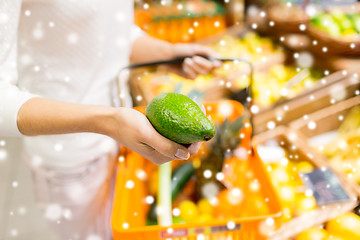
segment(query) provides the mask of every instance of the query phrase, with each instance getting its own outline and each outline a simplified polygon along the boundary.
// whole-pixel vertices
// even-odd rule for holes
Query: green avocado
[[[206,116],[195,102],[186,96],[178,93],[164,93],[152,99],[146,108],[145,114],[146,116],[153,126],[160,134],[169,139],[180,144],[189,144],[197,142],[206,141],[210,140],[215,134],[215,128],[211,121]]]

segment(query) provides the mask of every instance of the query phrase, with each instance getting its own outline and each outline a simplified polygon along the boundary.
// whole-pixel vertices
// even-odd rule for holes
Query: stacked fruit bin
[[[184,42],[189,42],[201,39],[221,31],[225,30],[226,26],[225,19],[225,9],[219,3],[212,1],[174,1],[174,3],[170,5],[165,4],[147,3],[139,5],[135,10],[135,21],[138,26],[152,36],[175,43]]]
[[[358,239],[360,223],[358,197],[360,193],[359,168],[359,104],[360,84],[358,70],[354,72],[342,70],[335,72],[328,71],[327,66],[309,78],[302,81],[285,96],[281,94],[283,86],[306,67],[300,68],[295,56],[299,56],[302,52],[293,52],[279,43],[248,29],[233,27],[226,32],[200,41],[212,47],[228,58],[242,56],[253,63],[255,71],[254,77],[255,113],[252,120],[254,134],[255,158],[244,158],[243,144],[244,136],[252,136],[241,131],[237,136],[236,147],[221,150],[226,160],[221,164],[222,170],[213,162],[213,152],[226,145],[221,138],[203,146],[200,152],[190,160],[197,172],[178,196],[173,205],[174,224],[169,227],[162,227],[148,220],[155,197],[156,168],[148,161],[130,150],[124,148],[119,158],[119,167],[112,220],[114,239],[248,239],[295,240],[324,239]],[[154,97],[163,92],[179,92],[206,103],[206,108],[220,132],[237,124],[237,118],[246,115],[240,102],[246,104],[242,90],[249,82],[249,72],[247,66],[225,62],[222,69],[209,76],[200,76],[193,81],[168,72],[171,67],[157,68],[143,68],[132,71],[129,81],[134,104],[138,106],[144,106]],[[318,200],[303,176],[317,171],[330,172],[337,180],[346,197],[329,203]],[[219,181],[216,172],[220,173],[222,188],[216,195],[217,203],[197,196],[197,186],[209,180]],[[297,33],[310,35],[310,29],[316,28],[316,20],[300,19],[295,25],[305,25],[304,30],[296,29]],[[277,98],[260,88],[269,82],[273,83],[267,89],[278,89]],[[228,196],[245,196],[244,201],[229,201]],[[322,42],[313,37],[321,51],[313,54],[324,54]],[[142,113],[145,107],[136,107]],[[286,31],[295,31],[290,26]],[[340,224],[349,221],[355,224]],[[304,46],[302,50],[312,51]],[[222,99],[236,99],[236,102]],[[329,141],[319,143],[319,139]],[[317,63],[315,58],[315,66],[322,66]],[[174,172],[179,163],[175,163]],[[326,54],[334,54],[330,50]]]

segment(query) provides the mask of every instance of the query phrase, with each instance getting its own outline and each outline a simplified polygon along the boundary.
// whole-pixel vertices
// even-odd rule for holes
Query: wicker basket
[[[360,89],[360,81],[358,75],[347,73],[343,71],[339,71],[328,76],[318,81],[318,84],[312,88],[291,99],[281,102],[269,108],[261,109],[259,113],[254,116],[255,133],[259,133],[268,130],[267,123],[273,122],[277,125],[286,125],[295,120],[332,104],[332,101],[338,101],[350,98],[356,95],[356,90]]]
[[[342,186],[350,198],[350,200],[342,203],[324,205],[290,220],[290,221],[283,224],[268,240],[282,240],[294,237],[301,232],[311,227],[324,223],[329,220],[332,219],[341,214],[349,211],[356,207],[357,203],[357,196],[355,193],[354,185],[341,175],[337,174]],[[336,173],[327,163],[325,159],[305,143],[303,135],[295,130],[291,130],[286,127],[278,127],[273,130],[255,136],[253,141],[257,144],[262,144],[269,140],[273,141],[274,140],[280,143],[283,142],[283,146],[290,151],[295,151],[290,149],[295,149],[296,153],[300,157],[297,159],[308,161],[317,167],[326,167]]]
[[[360,40],[354,41],[346,40],[339,38],[332,37],[324,31],[315,27],[310,24],[308,27],[308,33],[312,40],[317,42],[317,45],[311,44],[311,51],[318,55],[324,56],[336,55],[352,57],[360,57]]]
[[[293,130],[301,132],[306,138],[313,137],[323,133],[338,129],[341,123],[342,123],[339,119],[340,116],[344,117],[350,110],[353,107],[360,104],[360,95],[355,97],[351,98],[328,107],[322,109],[318,111],[308,115],[307,119],[301,118],[294,121],[289,124],[289,127]],[[307,124],[311,121],[316,123],[316,129],[309,129]],[[354,183],[354,188],[360,197],[360,186]]]
[[[309,17],[308,16],[302,8],[298,6],[287,7],[286,5],[277,5],[270,7],[267,11],[267,13],[269,21],[273,21],[274,23],[273,29],[279,34],[288,33],[303,33],[303,31],[299,29],[301,24],[305,24],[309,21]]]

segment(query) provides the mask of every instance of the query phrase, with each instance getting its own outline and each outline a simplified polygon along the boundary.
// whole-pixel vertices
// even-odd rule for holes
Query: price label
[[[350,200],[349,196],[347,194],[343,188],[337,176],[330,170],[325,168],[326,169],[315,169],[314,171],[307,173],[300,173],[301,179],[308,189],[311,189],[318,205],[322,205],[334,203],[342,202]]]

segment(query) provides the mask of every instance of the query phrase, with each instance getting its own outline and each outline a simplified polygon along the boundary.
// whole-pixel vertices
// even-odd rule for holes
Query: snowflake
[[[10,235],[13,237],[17,237],[18,235],[19,234],[17,229],[11,229],[10,231]]]
[[[211,178],[212,174],[211,170],[208,170],[208,169],[204,171],[203,174],[206,179],[207,179]]]
[[[40,27],[42,26],[39,26],[33,30],[32,34],[34,39],[39,40],[43,38],[44,34],[44,32],[42,28]]]
[[[300,24],[299,28],[301,31],[305,31],[306,29],[306,25],[304,24]]]
[[[274,121],[269,121],[267,124],[267,128],[271,130],[272,129],[274,129],[276,125]]]
[[[4,13],[0,13],[0,24],[4,24],[8,22],[9,18],[8,14]]]
[[[102,240],[102,239],[99,235],[93,234],[91,234],[87,236],[86,240]]]
[[[33,155],[31,162],[32,166],[36,167],[42,165],[43,160],[40,156],[36,155],[34,157]]]
[[[180,216],[181,211],[180,210],[179,208],[174,208],[172,212],[173,216],[175,217]]]
[[[24,12],[25,16],[30,16],[31,15],[31,11],[29,10],[27,10]]]
[[[21,216],[22,215],[26,214],[27,210],[24,206],[22,206],[18,208],[18,212]]]
[[[69,209],[64,209],[62,213],[63,217],[68,220],[70,220],[72,217],[72,211]]]
[[[76,44],[78,41],[78,35],[75,33],[70,33],[67,37],[67,39],[68,43],[72,44]]]
[[[222,181],[224,178],[224,174],[222,172],[218,172],[216,175],[216,179],[219,181]]]
[[[115,16],[116,21],[121,22],[123,22],[126,18],[125,14],[122,12],[118,12]]]
[[[0,149],[0,162],[6,160],[8,156],[8,153],[6,149]]]
[[[154,202],[154,197],[150,195],[145,198],[145,202],[150,205],[151,204]]]
[[[36,65],[35,65],[33,69],[35,73],[36,72],[39,72],[40,70],[40,66]]]
[[[205,235],[201,234],[197,235],[197,236],[196,240],[205,240]]]
[[[134,181],[130,180],[128,180],[125,185],[126,188],[130,189],[134,188],[135,184]]]
[[[122,225],[124,229],[128,229],[129,227],[129,223],[125,222],[126,223],[122,223],[124,224]]]
[[[58,143],[54,144],[54,150],[57,152],[59,152],[63,150],[63,145],[61,143]]]
[[[62,209],[60,205],[55,203],[53,204],[49,204],[46,209],[45,212],[45,218],[51,221],[55,221],[60,219],[62,215]]]
[[[147,176],[146,172],[142,169],[137,169],[136,172],[137,179],[138,177],[140,180],[144,180],[148,177]]]

